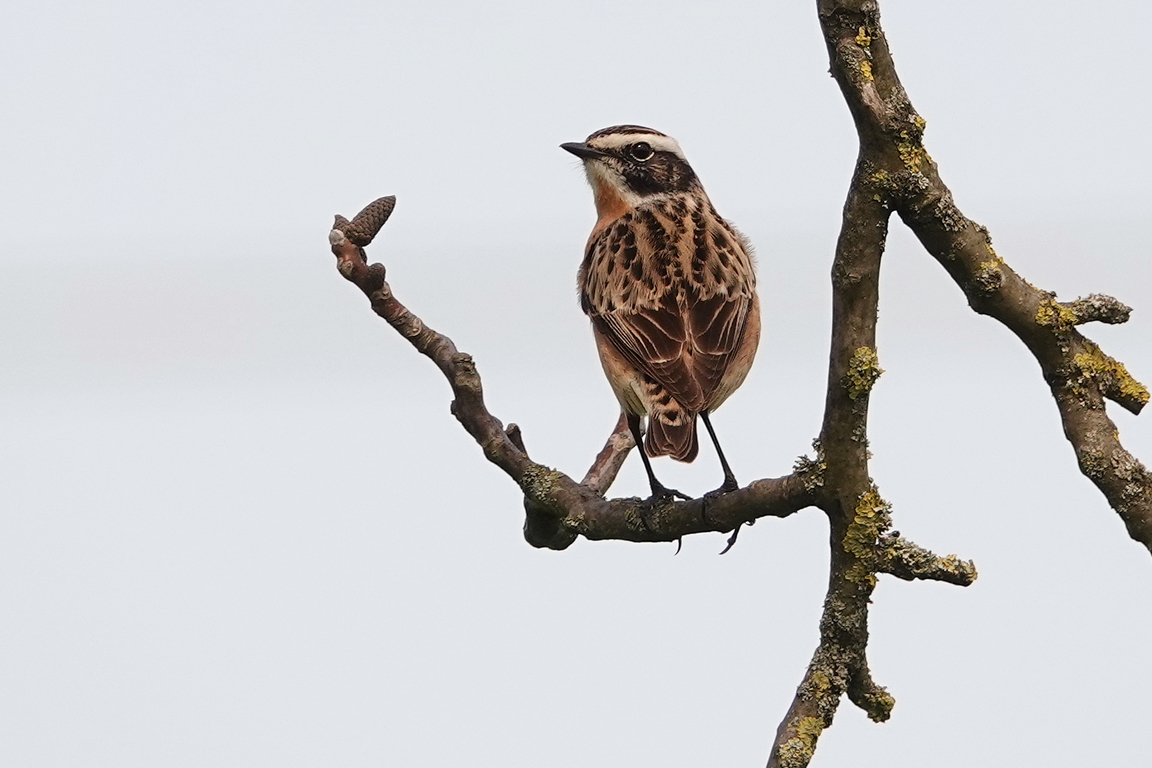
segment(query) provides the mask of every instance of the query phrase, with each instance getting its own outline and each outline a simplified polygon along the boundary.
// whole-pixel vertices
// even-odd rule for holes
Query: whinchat
[[[602,366],[636,440],[654,496],[683,495],[658,483],[648,458],[665,455],[690,463],[698,454],[696,417],[700,415],[716,448],[724,473],[723,492],[739,487],[719,444],[708,416],[744,382],[754,358],[761,331],[751,248],[747,240],[717,213],[677,142],[663,133],[636,125],[608,127],[590,135],[584,142],[561,144],[562,148],[582,159],[593,193],[598,218],[589,237],[578,278],[581,307],[590,318]],[[641,418],[647,416],[647,435],[642,441]]]

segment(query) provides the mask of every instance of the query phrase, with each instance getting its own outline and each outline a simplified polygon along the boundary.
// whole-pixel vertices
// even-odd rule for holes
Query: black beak
[[[607,157],[607,153],[588,147],[585,143],[575,142],[565,143],[560,145],[561,148],[585,160]]]

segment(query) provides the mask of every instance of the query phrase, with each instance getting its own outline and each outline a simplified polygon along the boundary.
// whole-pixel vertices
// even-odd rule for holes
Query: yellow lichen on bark
[[[1117,396],[1144,404],[1149,401],[1149,390],[1132,376],[1123,364],[1102,352],[1095,343],[1085,340],[1088,351],[1074,355],[1073,362],[1086,379],[1097,381],[1104,394]]]
[[[855,557],[856,561],[847,571],[846,578],[854,582],[875,585],[876,579],[877,542],[881,534],[885,532],[891,524],[890,505],[880,496],[876,487],[872,485],[860,498],[853,513],[853,519],[844,535],[843,548]]]
[[[1079,322],[1079,318],[1074,311],[1052,298],[1048,298],[1040,303],[1035,316],[1035,321],[1038,325],[1060,331],[1066,330],[1074,326]]]
[[[859,347],[853,354],[849,361],[848,369],[845,374],[842,381],[850,399],[854,400],[869,392],[883,371],[878,365],[878,356],[876,350],[870,347]]]
[[[781,768],[800,768],[807,765],[813,756],[816,742],[824,727],[823,721],[816,717],[806,717],[800,719],[795,726],[796,735],[777,748],[778,763]]]

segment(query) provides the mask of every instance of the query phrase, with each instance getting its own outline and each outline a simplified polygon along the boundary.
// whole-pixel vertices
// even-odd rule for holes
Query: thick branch
[[[822,729],[830,725],[843,693],[876,720],[886,720],[894,702],[883,688],[873,683],[866,659],[868,607],[880,565],[879,538],[889,526],[888,505],[879,497],[868,473],[867,418],[871,388],[881,373],[875,346],[880,270],[890,212],[873,188],[866,148],[863,144],[844,208],[842,225],[832,269],[833,313],[826,405],[820,441],[827,463],[826,482],[819,504],[829,517],[831,553],[829,585],[822,618],[820,644],[779,730],[767,765],[791,768],[808,765]]]
[[[1125,523],[1130,535],[1152,551],[1152,474],[1119,443],[1116,427],[1105,411],[1106,398],[1137,414],[1149,400],[1149,392],[1123,366],[1078,332],[1076,325],[1093,321],[1117,323],[1127,320],[1129,309],[1111,297],[1093,296],[1066,304],[1055,301],[1054,295],[1036,288],[1011,269],[993,249],[987,230],[966,218],[958,209],[921,142],[925,121],[916,113],[898,79],[880,23],[877,4],[869,0],[819,0],[819,10],[829,47],[833,71],[854,117],[872,178],[883,203],[895,209],[928,250],[962,288],[974,310],[998,319],[1021,339],[1038,361],[1060,412],[1066,436],[1074,448],[1082,472],[1096,484]]]

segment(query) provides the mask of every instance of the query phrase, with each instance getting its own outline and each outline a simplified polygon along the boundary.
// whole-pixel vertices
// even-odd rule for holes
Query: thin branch
[[[628,427],[626,417],[622,412],[616,425],[603,448],[590,467],[581,483],[603,496],[611,486],[629,453],[637,445]]]
[[[632,445],[631,438],[624,439],[620,422],[581,483],[530,459],[520,429],[514,423],[507,428],[485,408],[481,378],[470,355],[459,352],[450,338],[433,330],[397,300],[385,278],[387,272],[382,264],[368,264],[364,248],[370,244],[393,212],[395,197],[384,197],[372,203],[350,221],[338,215],[328,239],[341,274],[365,293],[374,311],[436,364],[451,385],[454,397],[452,412],[481,448],[486,458],[506,472],[523,490],[526,515],[525,538],[534,546],[561,550],[571,545],[579,535],[589,539],[614,539],[640,542],[675,541],[691,533],[726,532],[764,516],[785,517],[813,504],[823,468],[821,463],[802,459],[793,473],[780,478],[759,480],[724,496],[682,501],[651,501],[632,498],[607,500],[602,495],[612,483]]]
[[[954,555],[941,557],[901,537],[898,532],[892,532],[881,537],[882,558],[880,564],[880,571],[908,581],[919,579],[940,581],[960,586],[967,586],[974,582],[977,576],[974,562],[961,560]]]

